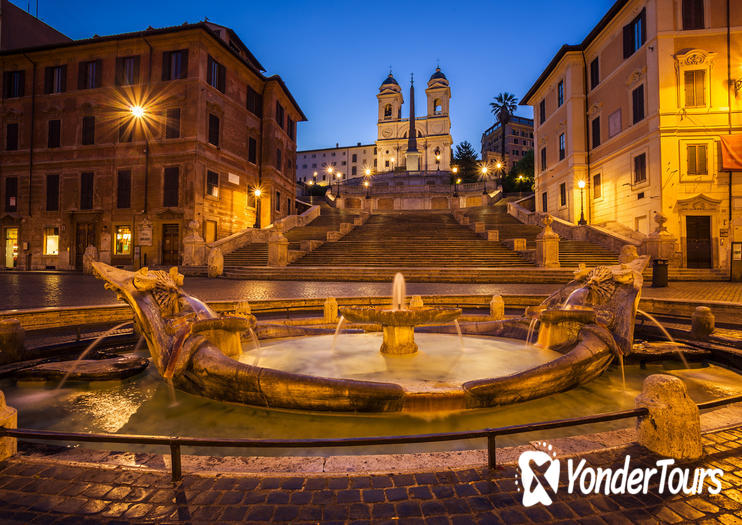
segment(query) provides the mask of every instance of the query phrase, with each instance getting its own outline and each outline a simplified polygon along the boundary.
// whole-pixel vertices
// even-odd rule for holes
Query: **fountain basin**
[[[456,320],[461,314],[461,308],[441,307],[423,307],[404,309],[394,309],[386,307],[345,307],[338,310],[342,316],[352,322],[382,324],[384,336],[380,351],[385,354],[400,355],[414,354],[419,350],[414,338],[414,326],[444,324]]]

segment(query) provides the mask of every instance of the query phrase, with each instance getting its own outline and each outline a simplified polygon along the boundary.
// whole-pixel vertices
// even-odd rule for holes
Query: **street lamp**
[[[457,178],[455,181],[455,186],[454,197],[458,197],[459,196],[458,189],[459,185],[461,182],[461,178]]]
[[[504,164],[500,161],[498,161],[495,165],[497,171],[499,176],[500,182],[500,186],[502,186],[502,180],[503,176],[502,176]]]
[[[337,186],[337,197],[340,197],[340,180],[342,176],[342,174],[341,172],[337,172],[336,174]]]
[[[488,169],[486,165],[483,165],[481,168],[482,177],[484,182],[483,194],[487,194],[486,184],[487,180]]]
[[[395,167],[396,158],[394,157],[392,157],[391,160],[392,167],[392,171],[394,171]]]
[[[369,187],[370,185],[368,180],[364,180],[363,184],[366,189],[366,193],[365,198],[368,199],[370,198],[369,193]]]
[[[581,214],[580,219],[578,223],[580,225],[586,225],[587,222],[584,216],[584,189],[586,184],[584,180],[578,180],[578,186],[580,190],[581,200]]]
[[[255,200],[256,212],[255,227],[259,229],[260,227],[260,198],[262,194],[262,190],[258,187],[253,189],[253,193]]]
[[[146,215],[148,207],[148,194],[149,162],[149,145],[147,133],[142,122],[146,114],[145,108],[140,105],[134,105],[130,107],[131,115],[142,124],[142,128],[144,133],[145,143],[145,163],[144,186],[144,207],[143,211]]]

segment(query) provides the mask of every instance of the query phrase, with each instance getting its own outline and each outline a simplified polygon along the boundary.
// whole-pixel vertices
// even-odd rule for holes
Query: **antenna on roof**
[[[411,73],[411,85],[414,84],[414,73]]]
[[[206,22],[208,22],[209,21],[208,16],[205,16],[203,21]]]

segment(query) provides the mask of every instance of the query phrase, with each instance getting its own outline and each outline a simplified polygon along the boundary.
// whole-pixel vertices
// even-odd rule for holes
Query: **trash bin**
[[[666,259],[655,258],[653,262],[652,287],[656,288],[661,287],[668,287],[668,260]]]

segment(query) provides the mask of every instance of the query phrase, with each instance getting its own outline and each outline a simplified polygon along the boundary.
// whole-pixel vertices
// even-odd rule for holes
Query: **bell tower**
[[[400,86],[390,71],[389,76],[381,83],[377,96],[378,102],[377,143],[377,171],[391,171],[399,164],[397,138],[401,134],[398,128],[400,124],[403,99],[402,91]]]
[[[438,66],[431,76],[427,84],[426,94],[427,98],[427,121],[428,137],[425,155],[425,164],[429,170],[446,171],[450,170],[452,140],[450,129],[449,105],[451,94],[449,81]]]

